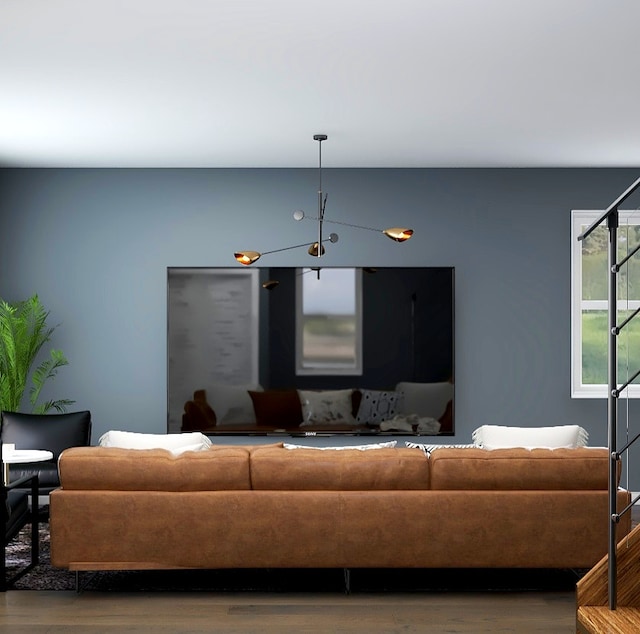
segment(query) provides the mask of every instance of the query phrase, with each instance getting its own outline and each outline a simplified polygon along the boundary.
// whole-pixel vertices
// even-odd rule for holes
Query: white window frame
[[[591,309],[608,310],[608,299],[603,300],[587,301],[582,301],[582,242],[578,240],[578,236],[589,226],[604,214],[604,210],[572,210],[571,217],[571,394],[572,398],[607,398],[608,384],[582,384],[582,309]],[[623,211],[619,209],[619,224],[621,228],[625,225],[640,225],[640,212],[636,210]],[[618,301],[618,310],[634,310],[640,306],[640,301],[629,301],[625,299]],[[627,387],[624,393],[625,397],[632,398],[640,398],[640,385],[632,384]],[[625,381],[622,377],[618,377],[619,385]]]
[[[343,267],[353,269],[355,273],[355,314],[356,338],[355,362],[353,366],[324,364],[320,366],[312,366],[304,364],[302,351],[303,347],[303,280],[306,275],[315,275],[317,271],[313,270],[309,272],[309,268],[300,268],[296,270],[296,356],[296,375],[305,376],[344,375],[362,375],[363,370],[362,351],[363,308],[362,291],[362,269],[354,267]],[[320,269],[321,276],[324,269]]]

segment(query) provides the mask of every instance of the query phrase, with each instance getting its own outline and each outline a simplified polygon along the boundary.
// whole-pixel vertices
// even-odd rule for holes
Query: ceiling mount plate
[[[313,137],[314,140],[319,141],[324,141],[328,139],[328,136],[325,134],[315,134]]]

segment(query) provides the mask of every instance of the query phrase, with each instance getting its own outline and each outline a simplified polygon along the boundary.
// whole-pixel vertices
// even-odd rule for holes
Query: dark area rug
[[[75,577],[74,573],[52,567],[50,563],[50,544],[49,525],[41,522],[39,529],[40,541],[40,551],[39,564],[15,583],[12,589],[41,590],[70,590],[75,589]],[[6,557],[7,573],[10,577],[16,572],[24,568],[30,562],[31,536],[31,525],[26,525],[16,538],[10,542],[6,549]]]
[[[328,569],[234,569],[225,570],[116,571],[112,572],[80,573],[80,588],[84,591],[111,592],[231,592],[306,593],[345,593],[345,578],[343,570]],[[396,592],[400,593],[441,592],[523,592],[544,591],[573,592],[577,581],[585,571],[545,569],[351,569],[350,574],[351,593]],[[76,590],[76,574],[50,565],[50,545],[48,523],[40,526],[40,564],[15,583],[14,590]],[[30,528],[28,525],[7,548],[7,562],[9,573],[25,566],[30,558]]]

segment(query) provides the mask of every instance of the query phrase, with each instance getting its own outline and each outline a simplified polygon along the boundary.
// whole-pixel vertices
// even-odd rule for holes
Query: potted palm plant
[[[40,394],[45,382],[55,377],[59,368],[69,363],[61,350],[52,349],[47,358],[31,371],[33,365],[44,344],[48,342],[56,327],[46,325],[49,314],[36,294],[26,300],[12,303],[0,299],[0,411],[19,411],[30,378],[32,383],[28,397],[32,413],[44,414],[52,410],[60,412],[66,411],[67,406],[75,402],[67,399],[51,400],[39,403]]]

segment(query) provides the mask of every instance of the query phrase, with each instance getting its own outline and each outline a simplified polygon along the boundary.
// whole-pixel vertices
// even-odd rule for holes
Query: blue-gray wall
[[[50,322],[59,325],[52,344],[63,349],[71,362],[49,386],[46,396],[76,399],[75,409],[91,409],[94,421],[94,441],[108,429],[163,433],[166,429],[166,267],[171,266],[237,266],[231,253],[237,249],[271,250],[313,239],[314,224],[292,220],[292,211],[301,208],[316,215],[317,170],[257,169],[105,169],[0,169],[0,296],[11,301],[37,293],[51,313]],[[325,265],[386,266],[455,266],[456,277],[456,442],[470,442],[472,430],[483,424],[537,426],[578,423],[590,432],[590,445],[606,445],[606,401],[570,399],[570,209],[603,209],[639,176],[636,169],[326,169],[322,183],[329,194],[326,217],[370,226],[407,225],[415,229],[415,238],[401,246],[369,232],[339,226],[340,242],[329,247]],[[309,264],[304,248],[270,255],[269,266],[299,266]],[[629,487],[640,491],[640,464],[631,464]],[[634,208],[640,203],[632,198],[626,208]]]

